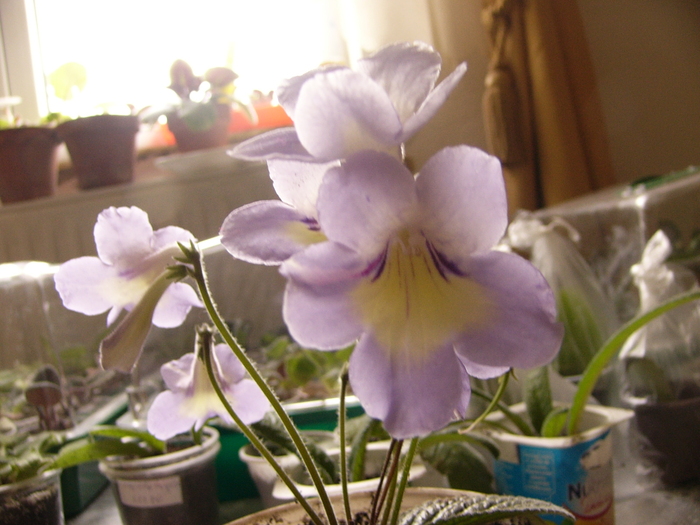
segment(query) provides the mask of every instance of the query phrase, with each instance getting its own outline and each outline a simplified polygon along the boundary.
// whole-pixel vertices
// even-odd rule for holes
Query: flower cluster
[[[544,278],[529,262],[513,254],[493,249],[507,229],[506,193],[499,160],[475,148],[460,145],[439,151],[414,175],[403,163],[403,144],[435,114],[466,71],[464,63],[437,85],[441,63],[439,55],[425,44],[394,44],[359,62],[354,69],[336,66],[321,68],[286,81],[276,94],[295,126],[265,133],[236,146],[230,154],[242,159],[266,160],[279,200],[254,202],[232,212],[221,227],[221,242],[234,257],[256,264],[278,265],[287,282],[282,314],[292,336],[302,345],[329,351],[356,343],[349,365],[350,384],[368,415],[381,420],[393,438],[404,439],[427,434],[464,415],[470,399],[470,377],[496,378],[514,367],[528,368],[549,363],[558,350],[562,336],[553,296]],[[129,370],[138,356],[151,320],[158,326],[176,326],[191,307],[202,305],[189,285],[167,279],[180,245],[193,241],[187,232],[172,227],[153,232],[144,213],[134,208],[111,209],[100,215],[95,231],[99,258],[81,258],[64,264],[55,279],[66,307],[91,315],[112,308],[108,319],[112,323],[123,308],[130,311],[102,345],[102,365]],[[168,389],[153,404],[148,429],[162,437],[204,424],[207,417],[227,412],[207,401],[216,397],[202,385],[205,380],[198,355],[190,354],[162,368]],[[213,353],[220,380],[234,408],[247,406],[240,399],[255,396],[253,387],[244,381],[239,361],[219,347]],[[263,416],[254,409],[245,422]]]

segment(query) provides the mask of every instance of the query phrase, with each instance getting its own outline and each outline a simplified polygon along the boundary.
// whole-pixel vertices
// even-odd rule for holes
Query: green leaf
[[[560,289],[557,295],[557,303],[558,317],[564,326],[564,337],[561,348],[557,356],[555,363],[557,369],[560,374],[566,376],[581,374],[603,342],[603,336],[594,315],[588,302],[578,290],[572,289]]]
[[[550,414],[553,408],[552,398],[549,379],[549,374],[547,365],[535,369],[529,372],[524,379],[523,388],[524,400],[531,423],[534,428],[538,433],[542,434],[542,426],[548,414]]]
[[[426,448],[421,448],[420,454],[422,459],[448,478],[449,484],[451,488],[487,493],[493,492],[493,477],[483,458],[480,454],[469,447],[466,443],[457,441],[449,441],[435,444]]]
[[[320,368],[315,360],[309,355],[305,353],[290,356],[286,361],[286,368],[287,376],[295,386],[302,386],[318,376],[320,371]]]
[[[114,426],[96,426],[90,431],[90,435],[94,437],[102,437],[118,439],[129,439],[141,441],[159,453],[164,453],[166,450],[166,443],[156,438],[151,434],[146,431]]]
[[[545,523],[538,515],[554,515],[573,520],[575,518],[567,510],[548,502],[517,496],[486,495],[482,496],[465,496],[429,501],[424,504],[413,508],[403,515],[398,525],[465,525],[490,524],[499,520],[510,519],[513,525],[520,524],[524,525],[528,523],[538,524]]]
[[[516,426],[519,431],[524,435],[529,436],[535,436],[535,432],[529,424],[522,418],[513,412],[503,403],[498,403],[497,407],[511,423]],[[483,399],[491,401],[493,396],[479,389],[472,387],[472,394]]]
[[[677,296],[649,311],[632,319],[615,332],[598,351],[587,367],[580,381],[574,397],[567,425],[567,431],[570,436],[577,432],[579,421],[591,394],[600,376],[609,363],[617,354],[625,342],[632,334],[652,320],[666,312],[689,302],[700,299],[700,291],[695,291]]]
[[[553,410],[548,414],[543,423],[541,433],[543,437],[558,437],[563,436],[569,412],[569,407],[560,407]]]
[[[671,385],[662,368],[649,358],[628,358],[625,360],[626,372],[626,377],[630,386],[630,390],[635,397],[646,397],[658,402],[665,402],[672,401],[676,399]]]
[[[460,442],[482,447],[488,451],[494,458],[498,458],[500,453],[498,446],[492,439],[485,435],[474,433],[460,433],[457,431],[439,432],[431,434],[421,439],[419,443],[419,450],[441,443],[452,442]]]
[[[57,468],[65,468],[91,461],[99,460],[111,456],[144,457],[152,455],[152,452],[135,442],[125,442],[115,439],[101,439],[93,441],[89,438],[85,438],[75,441],[63,447],[53,463],[52,467]]]
[[[296,447],[279,420],[275,419],[271,416],[267,416],[262,420],[251,425],[251,427],[273,454],[281,455],[287,453],[298,454]],[[336,465],[324,449],[309,439],[304,438],[304,441],[310,454],[317,466],[325,483],[337,483],[339,478],[338,470]]]
[[[348,460],[349,468],[349,481],[359,481],[365,479],[365,467],[367,443],[370,441],[371,437],[377,433],[379,428],[383,428],[380,420],[373,419],[366,415],[362,420],[365,424],[354,435]]]

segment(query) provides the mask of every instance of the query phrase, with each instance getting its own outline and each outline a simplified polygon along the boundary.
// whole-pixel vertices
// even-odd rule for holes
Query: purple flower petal
[[[155,231],[153,234],[152,245],[152,249],[155,251],[166,249],[179,243],[186,245],[195,240],[191,233],[185,229],[173,226],[168,226]]]
[[[281,263],[310,244],[326,239],[318,230],[316,223],[289,206],[279,201],[259,201],[234,210],[225,220],[220,231],[222,244],[234,257],[251,263],[273,265]]]
[[[175,392],[186,391],[189,386],[193,366],[195,357],[194,353],[186,353],[178,359],[167,362],[161,366],[160,371],[162,377],[167,388]]]
[[[137,207],[110,207],[99,214],[94,229],[94,234],[97,252],[100,260],[119,269],[132,267],[150,255],[153,251],[151,244],[153,233],[147,213]]]
[[[214,360],[220,380],[223,380],[225,386],[237,383],[243,380],[246,374],[244,366],[229,347],[225,344],[218,344],[214,346]]]
[[[190,431],[196,422],[194,418],[182,416],[179,411],[181,406],[186,399],[185,395],[181,393],[176,393],[169,391],[165,391],[158,394],[152,403],[147,415],[147,430],[155,437],[162,440],[166,440],[176,435]]]
[[[302,86],[296,106],[295,126],[300,142],[308,152],[320,160],[329,161],[344,158],[355,152],[368,149],[390,152],[398,154],[398,138],[402,129],[401,123],[390,99],[385,91],[380,86],[364,75],[345,69],[316,74]]]
[[[474,253],[490,250],[502,237],[507,226],[507,205],[505,187],[499,161],[478,149],[465,146],[458,146],[441,150],[426,163],[417,179],[418,197],[423,209],[431,211],[424,217],[423,230],[439,251],[455,262],[467,258]]]
[[[329,168],[337,166],[338,162],[316,164],[314,163],[280,160],[269,160],[268,165],[269,172],[275,190],[281,201],[291,206],[309,218],[317,218],[316,202],[320,185],[325,174]]]
[[[306,81],[314,77],[317,73],[330,71],[344,68],[344,66],[337,66],[329,65],[309,71],[301,75],[293,77],[289,79],[283,80],[275,91],[275,94],[280,104],[291,119],[294,119],[296,107],[296,103],[298,99],[301,88]]]
[[[256,136],[237,145],[227,153],[231,156],[240,159],[253,161],[277,159],[296,160],[310,162],[318,162],[302,145],[294,128],[278,128]]]
[[[329,170],[321,187],[317,205],[322,229],[328,238],[344,245],[358,252],[373,257],[384,249],[389,237],[395,234],[403,225],[411,222],[418,213],[416,192],[413,175],[396,159],[388,155],[373,151],[365,151],[351,156],[342,167]]]
[[[204,307],[197,294],[190,285],[183,283],[176,282],[171,284],[166,290],[157,305],[154,312],[152,321],[154,325],[163,328],[173,328],[181,325],[184,321],[192,307]]]
[[[362,332],[363,328],[359,318],[355,315],[347,293],[354,285],[340,282],[341,284],[312,287],[290,281],[286,286],[283,308],[283,316],[293,338],[303,346],[320,349],[335,349],[342,348],[350,344],[358,338]]]
[[[439,54],[426,44],[420,43],[400,43],[387,46],[379,50],[370,57],[358,61],[357,69],[371,78],[383,88],[391,99],[402,122],[406,122],[411,115],[416,112],[431,91],[440,73],[441,61]]]
[[[430,93],[416,113],[404,121],[404,127],[400,139],[403,143],[410,138],[433,117],[444,103],[456,86],[466,72],[467,68],[466,64],[462,63],[432,91]]]
[[[429,356],[412,355],[408,352],[397,352],[383,347],[369,334],[365,334],[356,346],[350,358],[350,381],[354,392],[360,400],[367,414],[383,421],[385,428],[394,438],[404,439],[427,434],[442,427],[459,416],[464,417],[470,396],[469,377],[449,345],[437,350]]]
[[[111,267],[105,265],[97,257],[80,257],[66,262],[60,266],[54,277],[55,286],[65,307],[71,310],[87,315],[96,315],[104,312],[114,305],[113,297],[109,295],[110,287],[104,287],[102,283],[117,282],[116,271]]]
[[[493,251],[472,258],[467,269],[469,277],[487,289],[495,305],[495,309],[488,325],[479,330],[473,330],[462,333],[455,345],[456,351],[475,364],[498,367],[530,368],[550,363],[559,349],[563,334],[563,328],[556,320],[556,307],[552,291],[542,274],[529,262],[514,254]]]

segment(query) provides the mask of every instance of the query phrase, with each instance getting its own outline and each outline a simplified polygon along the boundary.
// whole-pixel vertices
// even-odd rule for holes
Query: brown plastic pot
[[[641,455],[649,460],[659,468],[662,482],[672,485],[700,479],[700,405],[700,398],[695,398],[659,403],[652,403],[640,405],[634,408],[636,424],[640,433],[648,442],[642,442]]]
[[[58,176],[58,165],[57,148],[61,141],[55,129],[40,127],[19,127],[0,130],[0,202],[5,203],[19,202],[36,198],[54,195],[57,186]]]
[[[135,138],[139,128],[139,120],[137,116],[112,115],[99,115],[81,118],[62,123],[57,128],[60,138],[65,141],[80,188],[87,189],[130,182],[133,180],[135,160]]]
[[[216,106],[217,118],[213,125],[204,130],[193,129],[180,117],[175,113],[171,113],[167,115],[167,122],[168,128],[175,137],[177,148],[180,152],[186,152],[217,147],[223,146],[228,143],[229,133],[229,124],[231,120],[231,109],[229,105],[220,104]]]

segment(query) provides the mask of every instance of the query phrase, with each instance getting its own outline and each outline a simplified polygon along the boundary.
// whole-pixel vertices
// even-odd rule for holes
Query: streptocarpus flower
[[[209,419],[218,416],[232,425],[233,421],[221,402],[211,384],[201,355],[197,352],[187,354],[176,360],[164,364],[161,368],[161,374],[168,390],[162,392],[154,399],[147,416],[147,427],[149,432],[157,438],[165,440],[194,428],[198,431]],[[253,380],[245,378],[245,371],[243,366],[226,344],[214,345],[212,352],[212,362],[215,373],[225,395],[232,408],[245,424],[251,424],[261,420],[269,409],[269,403],[260,389]]]
[[[294,122],[294,128],[279,129],[260,135],[237,146],[230,153],[235,157],[252,160],[282,159],[309,162],[328,162],[345,158],[356,152],[367,149],[381,151],[400,156],[400,146],[420,129],[439,109],[466,71],[466,64],[461,64],[443,82],[435,86],[441,67],[440,55],[429,46],[421,43],[388,45],[371,56],[359,61],[356,70],[335,66],[318,69],[286,81],[277,91],[279,101]]]
[[[350,382],[368,415],[381,420],[394,438],[408,438],[440,429],[457,415],[463,416],[470,398],[469,375],[481,378],[497,377],[511,367],[527,368],[546,364],[556,355],[563,331],[557,322],[553,295],[543,276],[528,261],[514,254],[492,250],[507,226],[506,196],[499,162],[493,157],[466,145],[442,150],[428,162],[416,179],[395,157],[367,150],[348,158],[342,167],[332,168],[324,177],[317,202],[320,226],[329,240],[309,246],[283,263],[280,270],[288,278],[283,315],[293,337],[302,345],[323,349],[341,348],[359,338],[350,361]]]
[[[181,325],[192,306],[202,306],[196,293],[188,284],[176,282],[168,283],[164,274],[166,268],[174,262],[173,257],[181,254],[178,242],[187,243],[195,238],[187,231],[177,227],[167,227],[154,231],[151,226],[146,212],[136,207],[111,207],[100,213],[94,228],[94,234],[98,257],[89,256],[73,259],[62,264],[55,276],[55,285],[65,307],[87,315],[98,315],[108,310],[107,323],[112,324],[123,310],[131,311],[138,304],[139,319],[125,318],[120,327],[121,332],[128,333],[129,343],[126,348],[119,346],[120,351],[126,351],[128,355],[102,355],[103,365],[128,372],[140,353],[139,340],[142,344],[151,323],[164,329]]]

